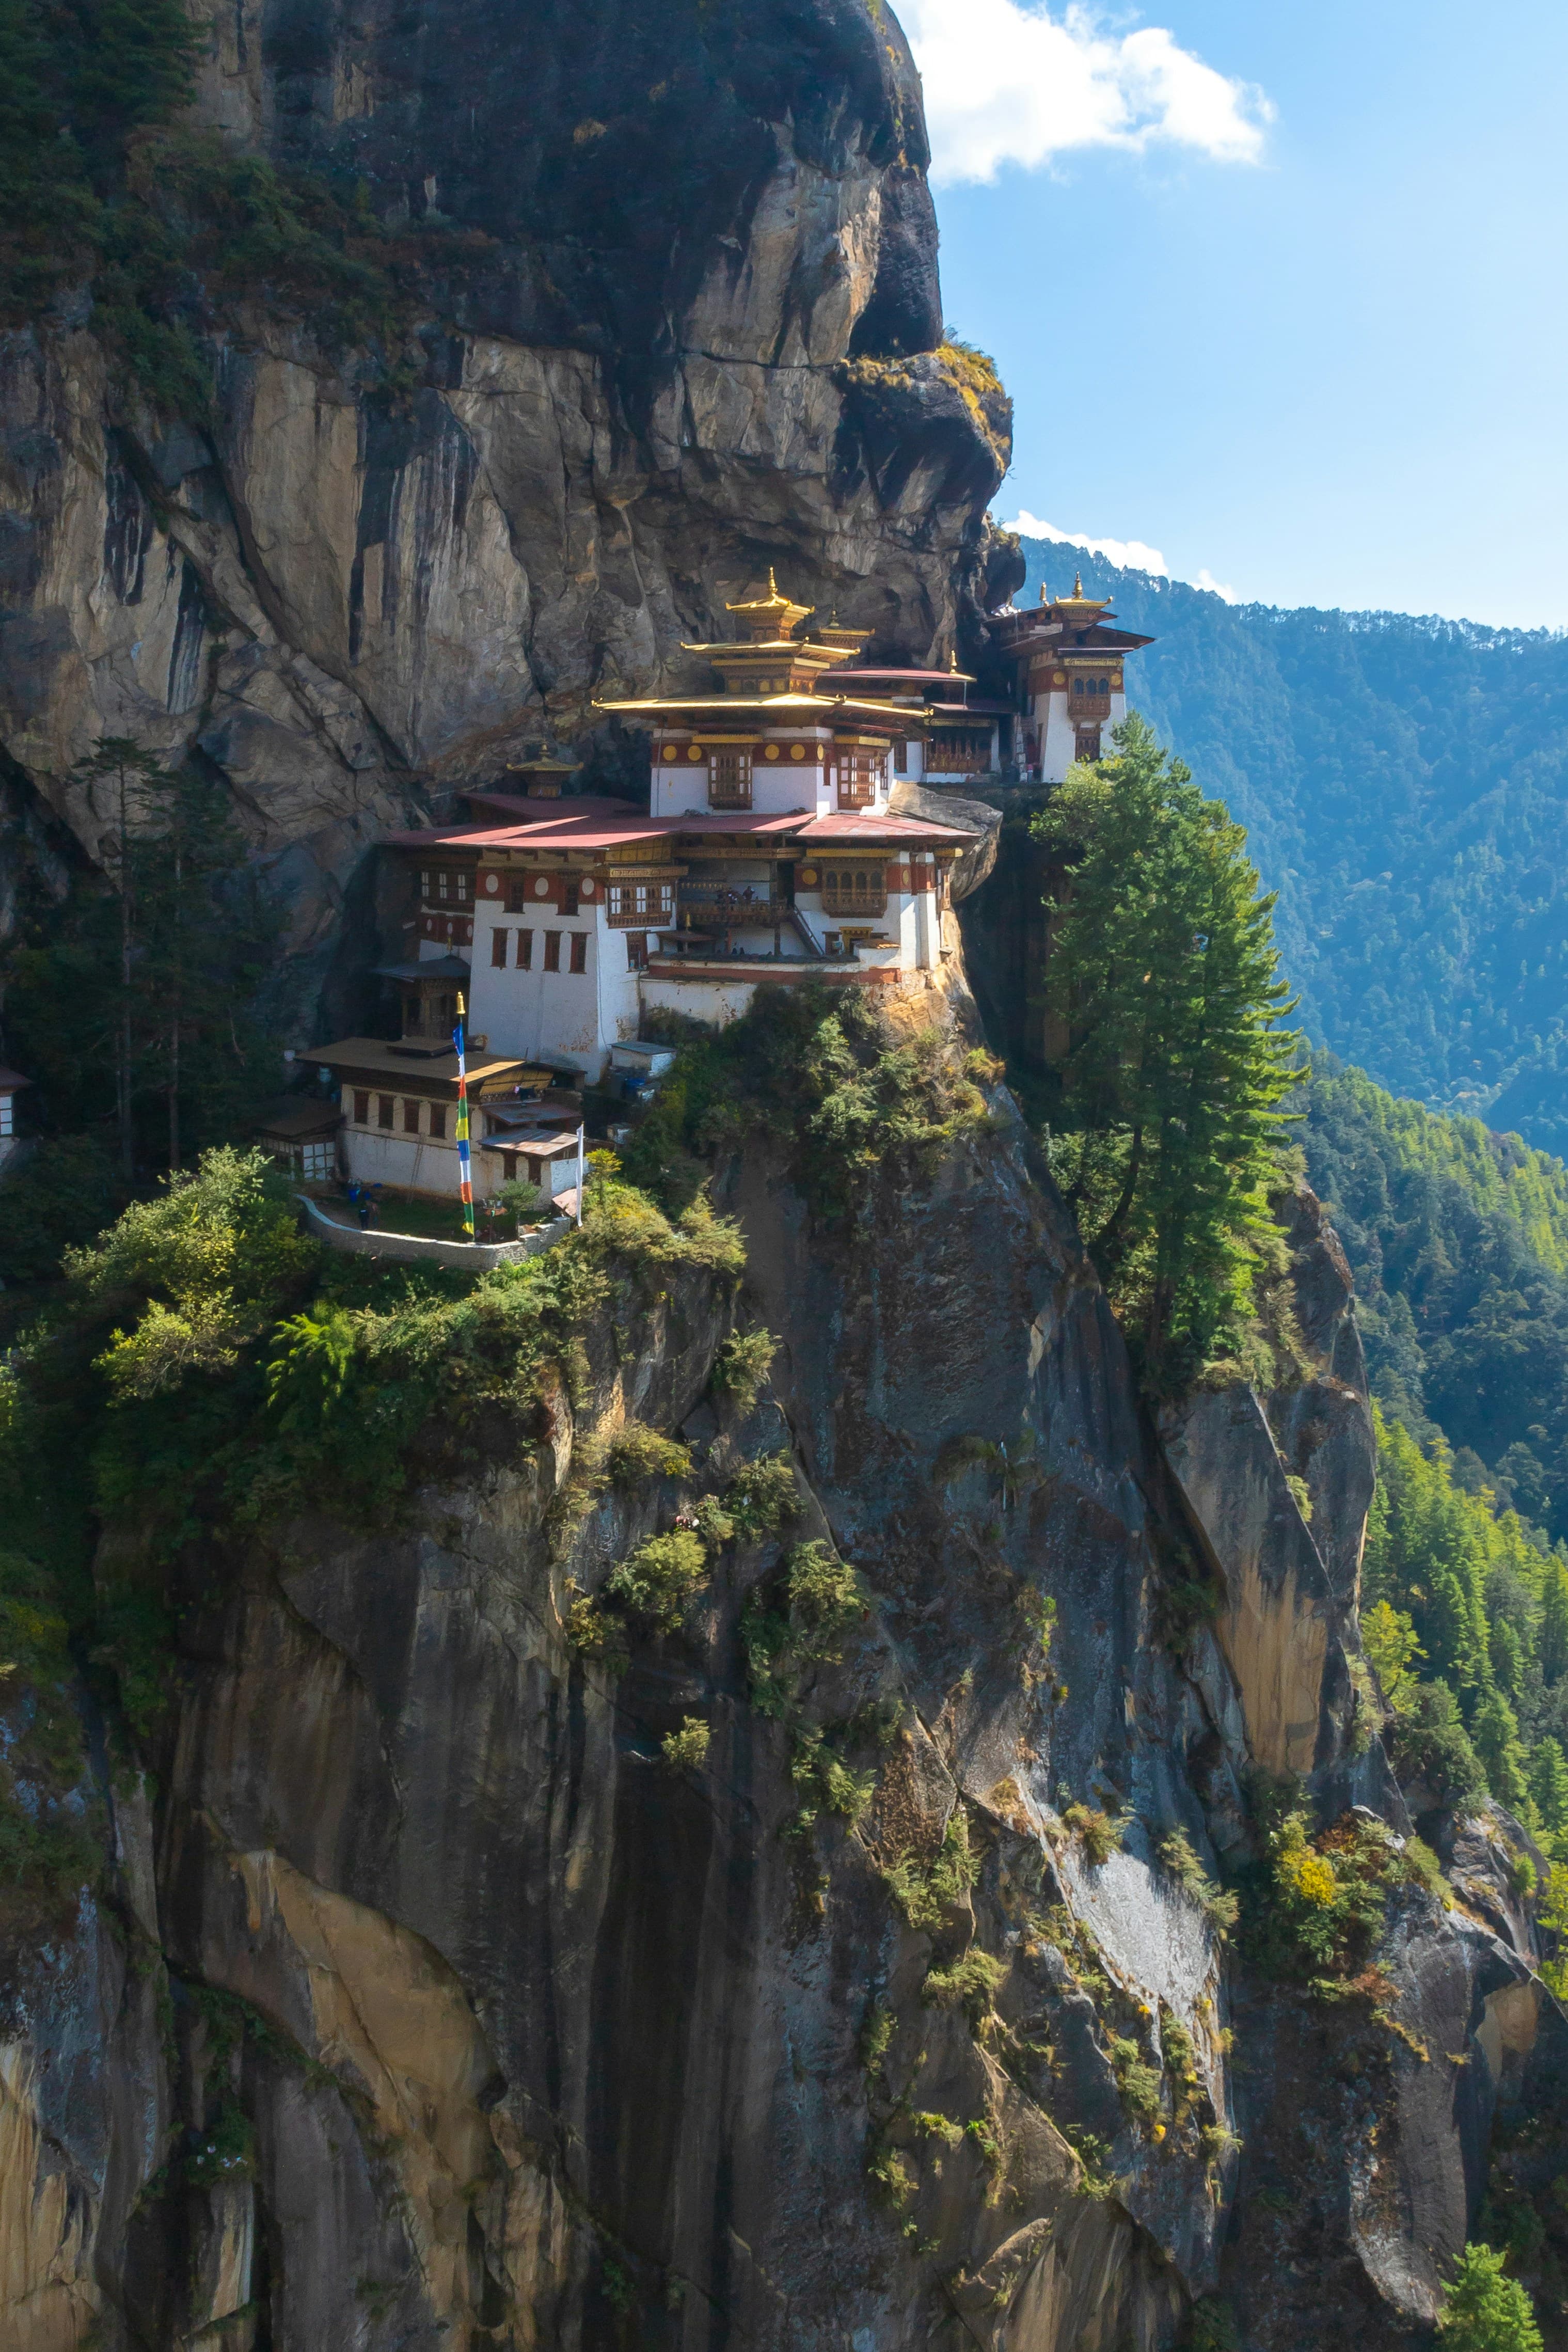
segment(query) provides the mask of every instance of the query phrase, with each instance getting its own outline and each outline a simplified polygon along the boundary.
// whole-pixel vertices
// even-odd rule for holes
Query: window
[[[353,1116],[356,1125],[368,1126],[370,1118],[370,1096],[368,1090],[355,1089],[353,1097]]]
[[[715,807],[750,808],[752,800],[752,766],[750,750],[716,751],[710,754],[708,764],[708,794],[710,804]]]
[[[507,931],[502,928],[497,928],[491,933],[491,963],[493,968],[505,969],[507,961]]]
[[[382,1094],[378,1097],[378,1128],[386,1130],[393,1129],[395,1099],[392,1095]]]
[[[528,970],[532,967],[532,949],[534,934],[531,929],[523,929],[517,933],[516,964],[517,969]]]
[[[871,917],[883,915],[886,907],[886,874],[883,866],[866,863],[851,866],[824,867],[822,878],[822,897],[825,912],[832,915]]]
[[[527,911],[526,877],[520,875],[514,875],[507,879],[507,912],[517,914]]]
[[[570,969],[572,973],[580,974],[586,972],[586,952],[588,941],[586,932],[580,931],[570,935]]]
[[[1098,726],[1079,726],[1075,730],[1075,758],[1079,762],[1092,763],[1101,758],[1101,731]]]
[[[544,969],[548,971],[559,971],[560,932],[548,929],[544,934]]]
[[[420,1113],[420,1104],[418,1098],[403,1098],[403,1129],[406,1133],[418,1134],[421,1129]]]
[[[446,1112],[444,1105],[433,1102],[430,1107],[429,1133],[432,1139],[444,1139],[446,1131]]]
[[[455,894],[457,900],[461,903],[468,901],[470,877],[465,871],[459,871],[455,876]]]
[[[445,901],[449,895],[450,876],[446,869],[439,869],[436,874],[437,896],[439,900]]]
[[[646,969],[648,961],[648,935],[644,932],[629,931],[625,934],[627,953],[627,969],[636,972]]]
[[[306,1181],[329,1181],[335,1173],[336,1160],[335,1144],[329,1139],[305,1142],[301,1154],[301,1174]]]
[[[674,917],[674,884],[667,881],[643,881],[609,884],[606,916],[612,928],[644,927],[649,922],[671,922]]]
[[[840,751],[838,763],[838,803],[841,810],[868,805],[873,801],[885,782],[885,754],[879,751]]]
[[[907,742],[901,740],[894,746],[894,765],[895,773],[902,776],[908,773],[908,756],[909,747]]]
[[[562,884],[563,898],[562,902],[562,913],[567,916],[576,916],[580,911],[580,881],[576,878],[565,878]]]
[[[430,869],[422,869],[420,878],[421,899],[428,900],[432,894],[432,873]]]

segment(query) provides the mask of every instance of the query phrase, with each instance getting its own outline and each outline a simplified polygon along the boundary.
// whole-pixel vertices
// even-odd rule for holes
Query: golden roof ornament
[[[727,604],[725,609],[739,618],[755,642],[778,642],[789,637],[799,624],[815,608],[798,604],[777,589],[774,568],[769,565],[767,593]]]

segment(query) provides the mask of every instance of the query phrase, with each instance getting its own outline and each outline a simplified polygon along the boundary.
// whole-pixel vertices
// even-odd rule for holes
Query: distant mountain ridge
[[[1247,827],[1265,886],[1280,892],[1277,929],[1309,1036],[1394,1090],[1568,1153],[1568,635],[1408,615],[1229,604],[1211,592],[1109,563],[1085,547],[1025,539],[1028,578],[1016,601],[1036,601],[1042,579],[1060,591],[1080,569],[1087,593],[1113,597],[1121,622],[1158,640],[1129,665],[1129,698]]]

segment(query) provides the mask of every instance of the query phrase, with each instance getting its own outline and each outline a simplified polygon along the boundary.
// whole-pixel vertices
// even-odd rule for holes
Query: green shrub
[[[685,1476],[691,1472],[691,1458],[688,1447],[635,1422],[624,1423],[611,1440],[604,1454],[604,1467],[613,1484],[631,1485],[645,1478]]]
[[[702,1717],[688,1716],[684,1718],[680,1728],[665,1736],[661,1744],[662,1753],[665,1762],[671,1769],[681,1771],[700,1771],[706,1765],[711,1736],[710,1726]]]
[[[1389,1892],[1398,1885],[1425,1885],[1423,1864],[1397,1846],[1390,1832],[1349,1813],[1314,1837],[1305,1812],[1279,1798],[1263,1803],[1262,1855],[1243,1873],[1243,1944],[1249,1959],[1261,1974],[1306,1983],[1321,1995],[1334,1996],[1361,1966],[1384,1923]]]
[[[844,1819],[852,1829],[859,1823],[871,1805],[875,1790],[875,1771],[854,1772],[829,1745],[825,1729],[812,1726],[796,1736],[790,1767],[791,1779],[802,1800],[791,1827],[798,1834],[812,1828],[820,1811],[824,1811]]]
[[[354,1356],[357,1334],[354,1320],[344,1309],[319,1302],[313,1307],[277,1323],[267,1378],[267,1404],[284,1428],[293,1430],[315,1429],[326,1421],[341,1398]]]
[[[622,1671],[628,1660],[624,1629],[618,1618],[606,1612],[596,1600],[569,1582],[568,1591],[570,1597],[565,1633],[569,1645],[581,1655],[601,1659],[613,1672]]]
[[[1145,2061],[1136,2042],[1127,2038],[1117,2038],[1112,2042],[1111,2061],[1120,2095],[1131,2112],[1150,2119],[1160,2115],[1162,2105],[1162,2080],[1160,2071]]]
[[[785,1710],[804,1673],[813,1665],[840,1664],[846,1636],[869,1612],[869,1597],[858,1572],[819,1538],[794,1547],[784,1560],[784,1608],[769,1607],[759,1591],[749,1596],[742,1616],[742,1632],[754,1704],[764,1714],[777,1716]]]
[[[254,2172],[256,2153],[255,2133],[243,2109],[233,2096],[224,2097],[215,2123],[200,2132],[184,2163],[185,2178],[198,2188],[212,2189],[232,2180],[248,2178]]]
[[[726,1486],[722,1505],[739,1539],[750,1541],[776,1532],[786,1521],[799,1516],[801,1506],[793,1465],[787,1451],[743,1464]]]
[[[743,1415],[751,1411],[768,1378],[779,1346],[773,1333],[758,1326],[747,1331],[732,1330],[716,1353],[710,1384]]]
[[[978,1863],[969,1846],[967,1813],[960,1801],[948,1821],[937,1855],[926,1864],[911,1855],[901,1856],[882,1870],[882,1877],[908,1926],[915,1929],[932,1933],[943,1925],[951,1910],[965,1900],[977,1879]]]
[[[1399,1717],[1395,1757],[1402,1780],[1424,1780],[1441,1805],[1458,1808],[1486,1794],[1486,1773],[1466,1730],[1456,1697],[1442,1680],[1416,1685],[1406,1712]]]
[[[1542,2352],[1543,2338],[1535,2320],[1530,2296],[1521,2284],[1503,2275],[1504,2256],[1484,2244],[1467,2245],[1452,2279],[1445,2284],[1442,2307],[1437,2322],[1445,2352]]]
[[[647,1539],[612,1570],[605,1586],[610,1595],[631,1611],[652,1621],[663,1632],[673,1632],[680,1625],[687,1606],[705,1578],[707,1553],[700,1538],[694,1531],[679,1530]]]

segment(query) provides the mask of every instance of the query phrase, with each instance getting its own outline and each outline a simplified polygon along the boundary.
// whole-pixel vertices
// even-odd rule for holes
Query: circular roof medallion
[[[535,881],[534,888],[536,897],[546,898],[549,893],[549,882],[547,877],[540,875]]]
[[[765,757],[769,760],[777,760],[779,755],[779,748],[777,743],[769,742],[765,747]]]
[[[485,887],[487,893],[497,893],[499,888],[499,877],[495,872],[486,873],[485,880]]]
[[[584,876],[581,880],[580,886],[581,896],[590,898],[594,895],[595,887],[594,878],[591,876]]]
[[[805,747],[801,744],[796,743],[789,746],[789,756],[791,760],[800,761],[805,759]]]

